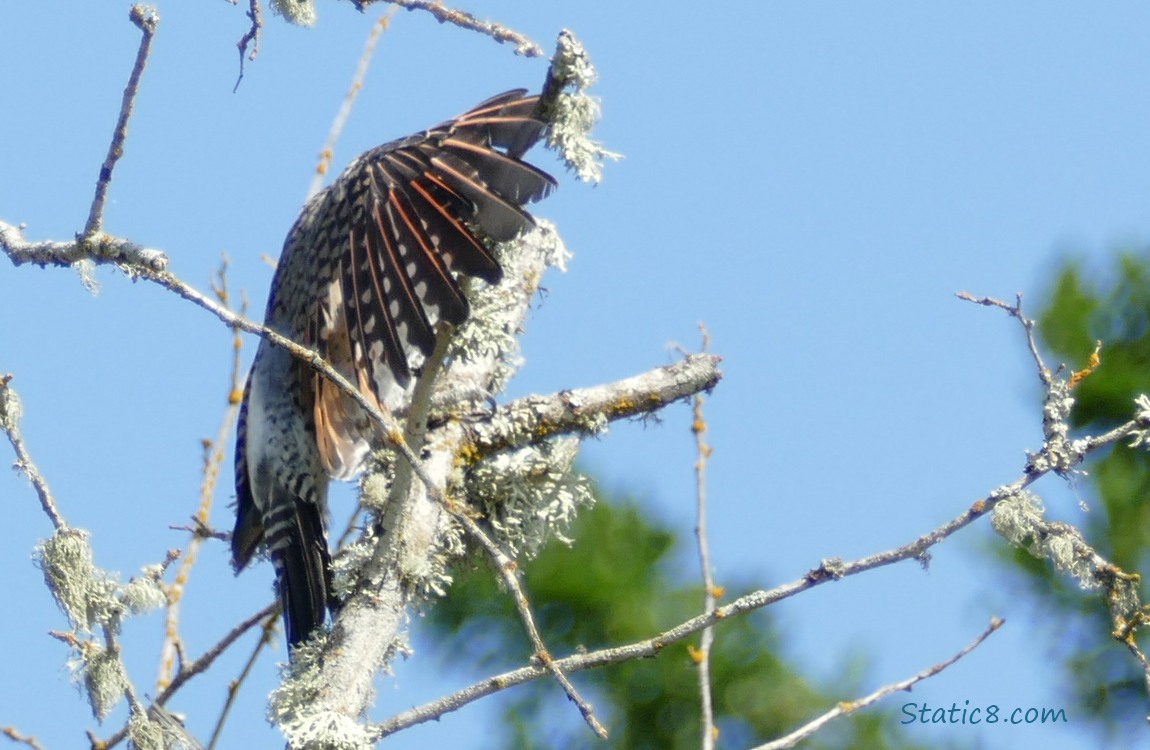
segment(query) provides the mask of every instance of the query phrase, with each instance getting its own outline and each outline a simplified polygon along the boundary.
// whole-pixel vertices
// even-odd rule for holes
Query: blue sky
[[[1144,48],[1150,10],[1140,3],[729,3],[704,12],[698,3],[507,2],[466,7],[526,33],[549,50],[559,29],[572,28],[599,67],[604,119],[596,136],[624,156],[595,188],[574,182],[545,151],[532,159],[561,178],[561,187],[537,212],[555,222],[575,256],[566,275],[555,274],[523,340],[526,362],[510,396],[607,382],[672,361],[672,341],[692,348],[706,322],[726,377],[708,402],[712,547],[718,578],[749,577],[767,587],[796,578],[828,556],[853,558],[899,545],[955,516],[988,491],[1021,475],[1025,451],[1041,447],[1037,382],[1017,326],[1003,314],[956,301],[955,290],[1009,299],[1021,290],[1036,311],[1053,267],[1068,255],[1104,264],[1108,253],[1150,237],[1150,58]],[[130,575],[185,540],[169,528],[194,512],[200,475],[200,438],[214,434],[226,391],[231,335],[214,319],[170,294],[102,269],[100,296],[91,297],[68,271],[0,266],[0,372],[11,372],[25,405],[24,435],[71,523],[92,530],[99,565]],[[205,289],[223,251],[231,258],[230,282],[261,311],[271,273],[259,255],[275,255],[303,200],[314,163],[379,7],[361,16],[349,4],[320,0],[318,27],[298,30],[269,15],[260,54],[233,95],[243,10],[224,3],[160,3],[161,25],[106,214],[106,230],[167,251],[176,274]],[[1052,628],[978,558],[978,549],[1002,544],[984,520],[935,549],[929,573],[907,563],[827,586],[774,608],[796,659],[831,680],[864,652],[874,657],[861,681],[869,688],[900,679],[953,654],[999,615],[1008,625],[944,674],[891,701],[1061,707]],[[27,224],[28,239],[66,239],[81,229],[138,42],[124,3],[3,4],[0,220]],[[547,64],[418,14],[398,12],[380,47],[334,159],[337,168],[369,147],[438,122],[501,90],[539,86]],[[0,682],[0,725],[13,724],[50,748],[76,745],[92,720],[67,678],[64,648],[44,634],[66,626],[29,561],[33,544],[51,530],[24,479],[0,472],[0,566],[5,571],[7,612]],[[583,465],[609,488],[638,493],[660,519],[688,534],[693,526],[693,450],[687,409],[678,406],[657,425],[623,425],[583,448]],[[185,599],[186,635],[193,655],[270,598],[270,565],[232,578],[223,545],[209,545]],[[450,672],[413,622],[418,654],[381,682],[377,719],[466,684],[478,673]],[[1098,747],[1073,714],[1067,726],[921,727],[925,743],[970,739],[985,746]],[[276,671],[265,659],[233,710],[223,747],[276,742],[261,716]],[[390,743],[397,748],[440,742],[477,748],[492,707],[472,707]],[[204,740],[223,699],[223,681],[238,671],[238,655],[172,702]],[[160,617],[154,615],[128,624],[129,667],[144,693],[152,680]],[[1053,516],[1080,519],[1075,497],[1049,478],[1038,485]],[[230,473],[222,479],[212,521],[229,527]],[[1144,717],[1130,716],[1128,726],[1145,740]]]

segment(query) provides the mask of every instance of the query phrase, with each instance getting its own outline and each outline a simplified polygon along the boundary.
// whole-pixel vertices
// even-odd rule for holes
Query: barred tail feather
[[[322,519],[318,508],[312,504],[291,501],[276,505],[270,516],[268,543],[276,573],[289,646],[293,647],[305,641],[324,624],[331,590],[330,555],[327,549]],[[285,513],[276,513],[280,509],[285,509]]]

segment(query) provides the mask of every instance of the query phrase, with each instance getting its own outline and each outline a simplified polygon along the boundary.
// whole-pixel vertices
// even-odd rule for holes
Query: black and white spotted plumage
[[[544,132],[536,97],[517,89],[492,98],[451,121],[362,153],[329,187],[308,201],[287,237],[270,290],[265,325],[317,351],[371,399],[393,411],[404,407],[421,367],[434,348],[437,322],[463,323],[470,312],[460,288],[459,276],[474,276],[495,284],[502,270],[480,238],[508,241],[535,223],[522,207],[547,195],[556,186],[552,177],[520,159]],[[246,386],[240,414],[236,454],[237,519],[232,539],[233,564],[238,573],[264,544],[275,567],[290,645],[299,644],[323,623],[331,603],[330,556],[326,539],[326,497],[329,478],[349,479],[361,470],[375,436],[375,428],[353,400],[281,349],[261,339]]]

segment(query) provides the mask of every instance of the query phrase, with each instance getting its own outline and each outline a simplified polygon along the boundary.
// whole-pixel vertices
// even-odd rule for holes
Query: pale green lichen
[[[519,354],[519,344],[523,291],[519,284],[486,285],[477,283],[469,285],[469,298],[473,314],[454,331],[449,355],[466,362],[488,357],[498,357],[497,367],[491,382],[491,392],[499,392],[524,361]],[[536,218],[536,226],[515,240],[495,245],[493,251],[504,268],[518,268],[517,260],[527,255],[537,255],[542,257],[546,265],[564,270],[571,255],[553,225],[547,221]],[[538,279],[523,279],[524,283],[538,286]]]
[[[128,722],[128,733],[131,745],[134,750],[166,750],[170,747],[178,747],[173,743],[169,744],[166,740],[164,729],[158,722],[151,721],[146,714],[139,712],[132,712]]]
[[[127,676],[118,655],[106,649],[95,641],[83,641],[78,646],[78,654],[69,664],[75,677],[82,682],[94,717],[101,723],[121,699],[128,684]]]
[[[203,746],[188,731],[184,726],[181,719],[158,704],[152,704],[145,713],[134,711],[129,719],[128,728],[131,746],[135,750],[203,750]]]
[[[590,139],[589,133],[601,117],[599,101],[585,92],[596,80],[597,74],[584,48],[571,32],[565,30],[559,34],[556,52],[551,63],[552,76],[560,87],[574,89],[558,96],[548,114],[550,124],[547,137],[548,146],[557,150],[570,170],[582,181],[599,182],[602,178],[603,161],[607,159],[617,160],[622,156],[607,150],[599,143]]]
[[[116,596],[118,585],[112,577],[95,566],[87,532],[78,529],[66,528],[57,531],[53,536],[37,545],[35,560],[43,573],[45,581],[57,602],[76,630],[89,632],[98,624],[109,625],[118,620],[123,608]]]
[[[377,451],[373,458],[371,467],[363,476],[360,482],[360,491],[359,495],[360,503],[366,508],[376,513],[381,514],[385,508],[389,499],[391,487],[395,477],[395,453],[390,449]]]
[[[90,258],[83,258],[73,263],[72,267],[76,272],[82,285],[91,295],[96,296],[100,290],[100,286],[98,281],[95,276],[95,264]]]
[[[1145,448],[1150,447],[1150,398],[1145,394],[1141,394],[1135,398],[1135,404],[1137,408],[1135,415],[1135,420],[1141,428],[1131,433],[1131,438],[1130,447],[1139,448]]]
[[[463,528],[448,514],[441,514],[433,540],[410,540],[401,546],[398,567],[404,580],[415,592],[417,599],[426,599],[444,595],[454,580],[449,571],[451,562],[466,551]]]
[[[66,639],[74,647],[68,665],[76,681],[83,686],[94,716],[101,722],[121,699],[130,684],[116,648],[110,648],[95,639],[81,640],[77,635],[102,629],[107,643],[114,643],[113,636],[119,632],[123,618],[129,614],[138,614],[164,605],[167,599],[160,581],[166,567],[159,564],[145,567],[142,574],[122,586],[115,576],[96,567],[86,531],[63,527],[36,547],[35,562],[42,571],[46,584],[75,631]]]
[[[163,606],[166,602],[166,596],[160,581],[165,568],[161,565],[145,566],[142,574],[123,585],[118,582],[115,575],[98,568],[94,563],[88,533],[76,528],[62,528],[37,546],[34,560],[43,573],[47,586],[76,631],[89,632],[102,625],[118,633],[121,619],[126,613],[139,614]]]
[[[314,26],[317,16],[313,3],[309,0],[271,0],[270,5],[273,13],[281,16],[291,24],[306,27]]]
[[[270,696],[267,718],[281,730],[291,748],[314,750],[366,750],[374,745],[367,727],[347,716],[331,710],[314,710],[321,684],[319,666],[324,646],[322,639],[312,639],[296,647],[293,651],[291,664],[286,667],[281,684]]]
[[[0,382],[0,428],[7,431],[16,429],[23,414],[22,402],[17,394],[6,382]]]
[[[995,505],[992,518],[992,527],[1013,545],[1024,548],[1037,558],[1050,560],[1058,571],[1074,577],[1082,589],[1095,589],[1102,585],[1098,575],[1099,571],[1105,568],[1104,562],[1086,542],[1076,528],[1068,524],[1046,521],[1043,514],[1044,510],[1039,498],[1031,493],[1020,491],[1008,495]]]
[[[132,614],[141,614],[164,606],[167,602],[167,596],[161,584],[161,578],[165,569],[160,565],[151,565],[144,568],[142,575],[131,579],[128,584],[123,587],[119,598]]]
[[[594,499],[589,480],[572,469],[580,441],[570,436],[538,444],[504,452],[483,460],[468,472],[467,488],[470,501],[481,509],[497,543],[513,557],[523,554],[531,556],[551,537],[567,543],[571,541],[564,533],[580,508],[593,505]]]

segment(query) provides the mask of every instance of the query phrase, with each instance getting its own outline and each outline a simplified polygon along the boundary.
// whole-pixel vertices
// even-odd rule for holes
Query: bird
[[[265,315],[265,326],[319,353],[374,406],[402,412],[436,342],[438,322],[460,324],[469,317],[469,305],[459,283],[467,276],[498,284],[503,272],[486,241],[510,241],[536,224],[524,206],[548,195],[558,185],[553,177],[521,158],[546,132],[539,97],[517,88],[488,99],[461,115],[422,132],[381,145],[358,156],[329,186],[308,200],[288,233],[272,280]],[[236,519],[231,539],[232,565],[238,575],[262,549],[273,561],[290,653],[325,624],[328,611],[338,607],[332,593],[331,557],[326,536],[328,481],[350,479],[360,472],[381,432],[360,405],[298,358],[261,337],[245,386],[239,412],[235,456]]]

